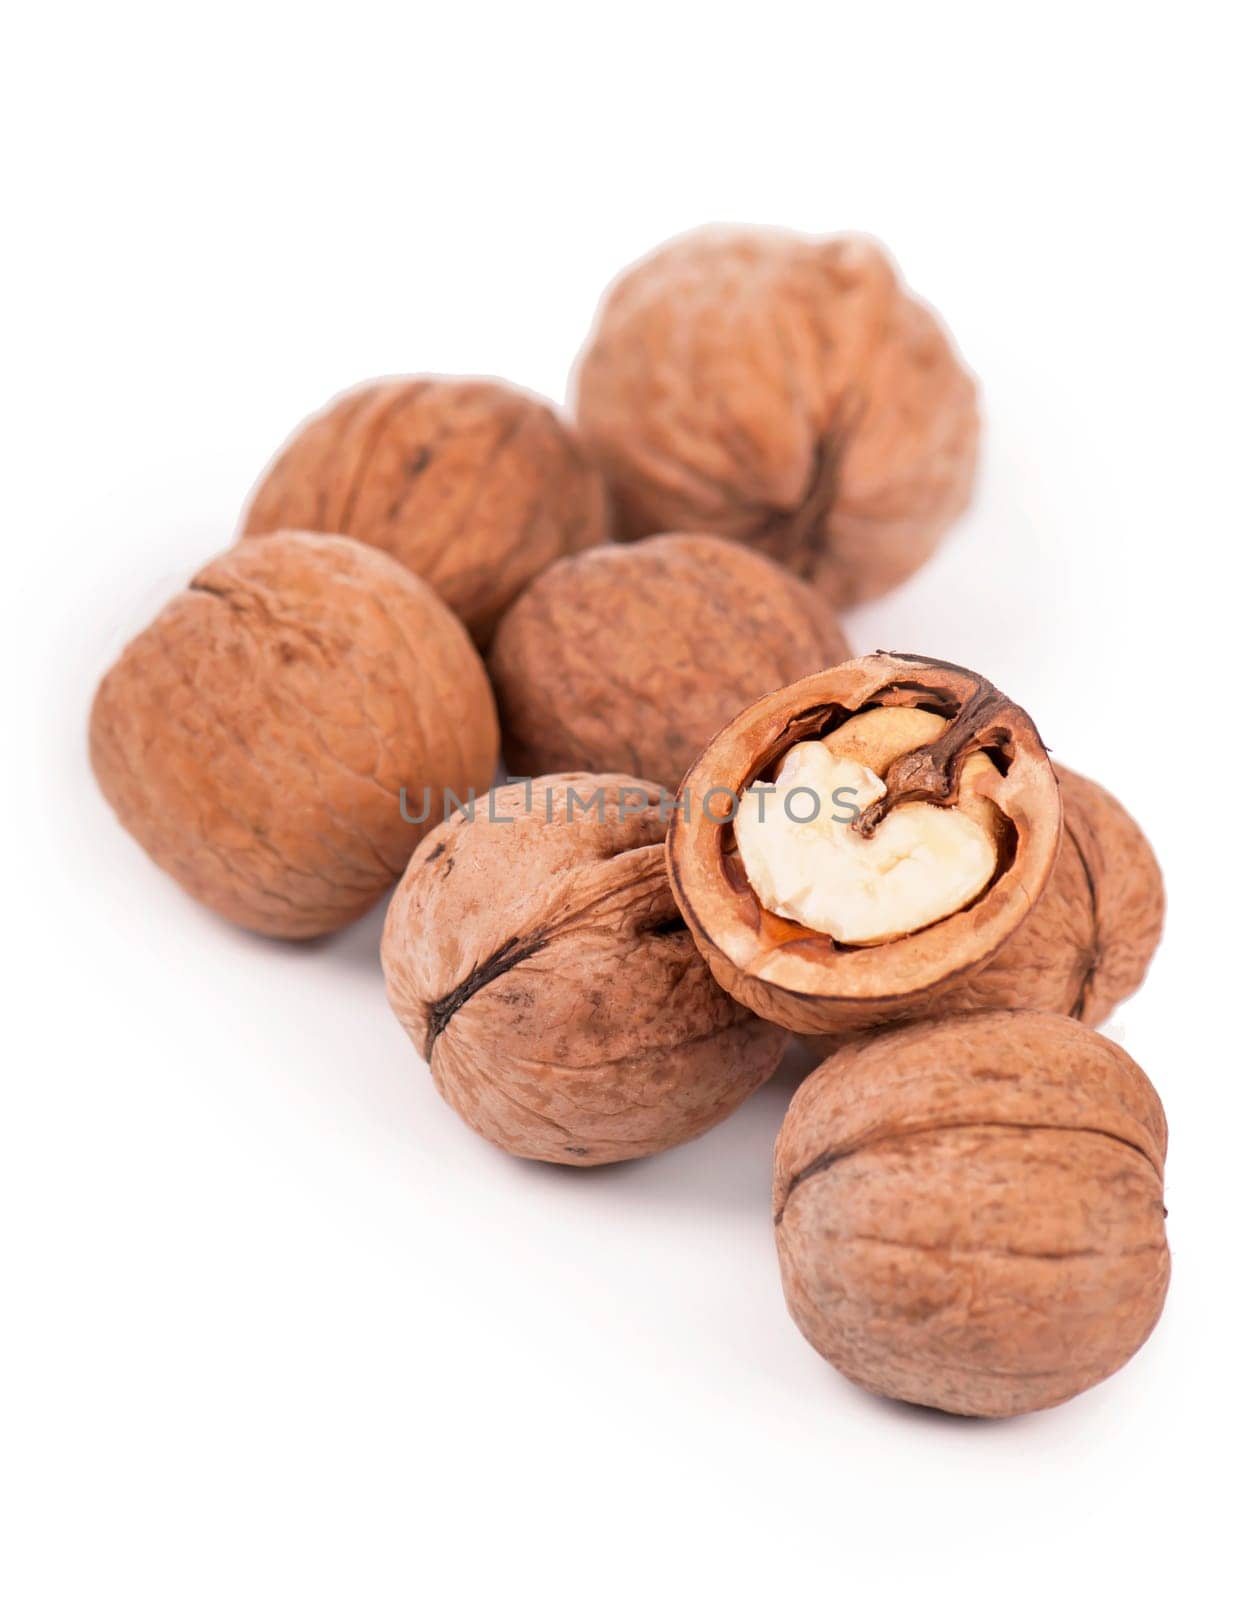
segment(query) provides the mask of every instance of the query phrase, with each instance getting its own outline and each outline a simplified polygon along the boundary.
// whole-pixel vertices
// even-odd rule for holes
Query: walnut
[[[917,570],[970,499],[979,432],[975,386],[933,313],[905,291],[882,248],[861,236],[816,239],[777,231],[715,228],[672,240],[624,274],[606,296],[577,376],[577,418],[585,440],[610,481],[626,538],[675,529],[698,529],[749,542],[811,581],[840,608],[881,594]]]
[[[373,382],[349,391],[303,425],[264,474],[244,518],[243,536],[295,529],[345,533],[386,551],[431,585],[464,622],[479,645],[488,642],[499,617],[523,586],[556,557],[603,540],[607,530],[607,498],[599,475],[549,404],[498,381],[426,378]]]
[[[1013,1009],[1054,1011],[1097,1026],[1140,986],[1163,933],[1164,892],[1160,869],[1147,840],[1122,806],[1097,784],[1057,765],[1055,769],[1063,805],[1062,832],[1054,866],[1036,905],[988,963],[934,997],[921,996],[898,1011],[897,1020],[919,1020],[973,1010]],[[825,1055],[860,1030],[810,1037],[810,1054]]]
[[[1035,913],[1040,926],[1031,936],[1058,950],[1066,927],[1081,953],[1081,980],[1067,1011],[1095,1027],[1142,984],[1163,932],[1165,893],[1159,863],[1137,823],[1110,793],[1089,779],[1057,765],[1056,769],[1064,808],[1064,844],[1079,860],[1084,894],[1066,895],[1063,907],[1054,903],[1048,886]],[[1034,1006],[1038,1003],[1027,996],[1019,1004]]]
[[[1140,986],[1161,937],[1165,895],[1159,866],[1148,842],[1120,803],[1094,782],[1056,765],[1063,810],[1061,841],[1053,871],[1034,909],[991,961],[932,1004],[908,1009],[909,1018],[972,1009],[1014,1008],[1057,1011],[1096,1026]]]
[[[500,704],[506,763],[517,776],[575,768],[636,773],[676,790],[688,766],[715,732],[747,702],[787,681],[844,659],[850,652],[832,610],[809,587],[762,556],[712,537],[689,534],[660,537],[635,545],[608,545],[558,561],[531,584],[502,621],[488,662]]]
[[[808,1341],[847,1377],[876,1393],[961,1414],[1003,1417],[1059,1404],[1116,1372],[1141,1347],[1160,1315],[1170,1275],[1162,1198],[1167,1124],[1150,1081],[1121,1048],[1072,1019],[1044,1013],[999,1011],[893,1028],[847,1045],[801,1085],[783,1122],[774,1157],[775,1228],[784,1290],[791,1314]]]
[[[811,676],[761,698],[717,735],[688,774],[669,835],[669,866],[676,902],[719,982],[757,1013],[801,1034],[840,1033],[900,1018],[920,1004],[935,1004],[988,962],[1022,924],[1049,881],[1059,844],[1061,808],[1055,775],[1031,719],[983,678],[946,662],[880,652]],[[814,752],[813,781],[794,787],[795,759]],[[785,826],[820,819],[843,837],[827,839],[827,826]],[[782,814],[765,799],[772,789],[782,801]],[[838,887],[832,899],[822,891],[827,877]]]
[[[341,927],[364,913],[395,881],[420,837],[442,816],[444,788],[461,797],[489,785],[497,762],[498,726],[486,672],[462,626],[431,590],[389,557],[345,537],[282,534],[239,545],[208,564],[126,649],[98,688],[90,719],[91,760],[101,788],[121,821],[154,860],[196,898],[244,928],[301,939]]]
[[[659,787],[627,776],[569,774],[502,787],[470,817],[456,813],[435,830],[414,856],[388,911],[382,959],[392,1007],[431,1068],[438,1091],[475,1131],[514,1155],[572,1165],[592,1165],[655,1153],[695,1136],[727,1116],[774,1072],[786,1036],[734,1002],[712,979],[678,916],[666,880],[663,846],[667,801]]]

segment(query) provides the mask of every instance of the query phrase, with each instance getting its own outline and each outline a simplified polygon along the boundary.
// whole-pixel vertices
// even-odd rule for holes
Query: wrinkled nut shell
[[[801,1085],[784,1120],[775,1151],[774,1200],[776,1238],[787,1307],[808,1341],[847,1377],[875,1393],[964,1415],[1006,1416],[1056,1405],[1116,1372],[1142,1345],[1160,1316],[1170,1275],[1163,1200],[1166,1119],[1151,1083],[1122,1049],[1073,1020],[1043,1013],[993,1012],[888,1030],[846,1047]]]
[[[982,968],[1020,926],[1045,890],[1060,842],[1060,801],[1054,773],[1031,719],[976,675],[945,662],[880,652],[822,672],[761,698],[718,734],[688,774],[683,787],[690,804],[675,810],[668,837],[668,862],[675,900],[719,983],[758,1014],[802,1034],[838,1034],[896,1019],[919,1006],[935,1004]],[[974,903],[938,922],[885,944],[852,949],[765,910],[738,865],[729,815],[730,802],[800,740],[822,737],[855,713],[879,705],[917,705],[944,714],[950,721],[987,692],[995,698],[1006,772],[985,789],[1009,826],[998,875]]]
[[[483,380],[407,379],[371,383],[348,392],[303,425],[267,470],[244,517],[244,537],[295,528],[347,534],[384,550],[432,586],[466,624],[477,643],[487,643],[502,612],[528,581],[556,557],[601,541],[607,533],[607,498],[601,478],[550,405],[503,383]]]
[[[305,938],[337,929],[363,914],[397,878],[424,831],[401,812],[401,789],[407,788],[413,815],[427,786],[435,793],[430,815],[437,821],[445,787],[461,796],[490,784],[498,756],[497,722],[486,672],[462,626],[430,589],[388,557],[349,539],[285,533],[238,546],[208,564],[126,649],[99,686],[90,718],[90,757],[101,788],[120,820],[152,858],[194,897],[237,924],[270,935]]]
[[[660,789],[628,776],[572,774],[499,788],[471,820],[457,813],[435,830],[414,857],[389,909],[383,941],[383,963],[391,1006],[430,1067],[440,1095],[482,1136],[514,1155],[572,1165],[592,1165],[651,1154],[692,1138],[724,1118],[772,1074],[786,1036],[735,1003],[713,980],[676,914],[664,868],[665,807]]]
[[[626,538],[667,530],[697,529],[753,544],[813,583],[838,607],[880,595],[917,570],[970,499],[979,431],[974,383],[933,314],[905,291],[884,251],[869,239],[851,236],[817,239],[766,230],[711,228],[671,241],[629,270],[609,289],[577,376],[577,417],[584,439],[610,481]]]
[[[509,772],[528,776],[574,768],[634,772],[676,790],[686,770],[711,737],[742,707],[772,688],[847,658],[848,645],[833,611],[810,588],[762,556],[713,537],[689,534],[660,537],[637,545],[606,546],[559,561],[532,583],[501,623],[489,661],[500,707]]]
[[[1165,899],[1160,868],[1145,836],[1119,802],[1093,781],[1055,765],[1064,810],[1061,837],[1053,871],[1034,909],[986,965],[935,999],[908,1007],[902,1016],[911,1021],[971,1010],[1015,1009],[1055,1011],[1097,1027],[1141,985],[1162,935]],[[836,1048],[837,1037],[811,1041],[815,1047]]]
[[[1065,833],[1080,858],[1089,898],[1092,932],[1081,989],[1075,999],[1070,1012],[1092,1026],[1097,1025],[1141,985],[1162,936],[1165,908],[1165,892],[1160,868],[1150,845],[1132,817],[1114,797],[1095,782],[1065,769],[1057,769],[1063,798]]]

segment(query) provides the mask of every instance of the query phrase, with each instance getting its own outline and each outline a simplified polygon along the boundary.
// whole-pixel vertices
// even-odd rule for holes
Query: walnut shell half
[[[461,797],[489,786],[497,762],[498,727],[486,672],[461,624],[426,585],[384,554],[347,538],[284,533],[235,547],[208,564],[126,649],[99,686],[90,717],[90,754],[98,782],[120,820],[154,860],[197,899],[244,928],[301,939],[337,929],[363,914],[397,879],[417,842],[441,813],[445,788]]]
[[[658,787],[626,776],[570,774],[497,788],[470,819],[458,813],[438,827],[413,858],[388,912],[382,959],[392,1008],[431,1068],[438,1091],[476,1132],[514,1155],[572,1165],[594,1165],[655,1153],[698,1135],[729,1114],[772,1074],[785,1044],[785,1035],[740,1006],[714,982],[675,910],[663,865],[667,801]]]
[[[547,403],[499,381],[416,378],[371,382],[347,392],[301,426],[260,480],[244,519],[243,536],[296,528],[347,534],[384,550],[430,584],[464,622],[479,645],[488,642],[499,616],[526,583],[556,557],[603,540],[607,531],[607,498],[602,481],[569,430]]]
[[[1170,1275],[1162,1190],[1167,1124],[1150,1081],[1121,1048],[1072,1019],[1032,1012],[991,1012],[886,1030],[844,1047],[801,1086],[786,1115],[774,1153],[775,1236],[788,1308],[807,1340],[847,1377],[878,1394],[968,1415],[1006,1416],[1056,1405],[1110,1376],[1139,1349],[1160,1316]]]
[[[672,529],[699,529],[751,543],[812,582],[839,608],[879,595],[909,576],[928,556],[970,497],[979,433],[975,386],[934,314],[904,289],[883,249],[856,235],[817,239],[771,230],[708,228],[674,240],[628,270],[606,295],[577,376],[577,418],[584,438],[611,483],[626,538]]]
[[[717,735],[688,774],[668,834],[668,862],[675,900],[718,981],[752,1010],[800,1034],[834,1034],[894,1020],[918,1005],[935,1003],[987,963],[1022,923],[1043,892],[1060,842],[1060,801],[1054,773],[1031,718],[978,675],[945,662],[879,651],[763,696]],[[854,949],[766,909],[749,882],[735,846],[733,816],[750,784],[770,777],[787,751],[801,741],[824,738],[859,714],[880,707],[918,707],[947,719],[947,734],[894,763],[888,774],[886,808],[923,794],[938,805],[955,804],[961,765],[980,751],[991,757],[975,785],[998,818],[998,865],[986,888],[965,908],[892,941]]]
[[[532,583],[502,621],[488,662],[501,710],[506,762],[514,775],[535,775],[572,768],[635,772],[676,791],[685,772],[713,734],[744,706],[768,690],[842,660],[850,653],[834,611],[810,587],[755,552],[703,535],[679,533],[632,545],[606,545],[557,562]]]

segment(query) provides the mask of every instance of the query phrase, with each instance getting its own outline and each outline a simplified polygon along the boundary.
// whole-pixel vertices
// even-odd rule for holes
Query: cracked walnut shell
[[[1167,1123],[1150,1081],[1121,1048],[1074,1020],[1046,1013],[1000,1011],[892,1028],[847,1045],[802,1084],[784,1119],[774,1155],[775,1232],[786,1302],[803,1335],[842,1374],[877,1394],[967,1415],[1001,1417],[1053,1406],[1099,1383],[1126,1363],[1146,1340],[1161,1313],[1170,1274],[1162,1189]]]
[[[629,777],[569,774],[498,788],[471,818],[459,812],[441,824],[415,854],[388,911],[382,953],[391,1007],[430,1066],[439,1093],[476,1132],[513,1155],[571,1165],[594,1165],[655,1153],[697,1136],[724,1118],[773,1073],[786,1036],[739,1005],[714,982],[673,905],[664,867],[665,798],[658,787]]]
[[[525,584],[556,557],[603,540],[607,530],[607,499],[601,479],[564,423],[547,403],[499,381],[416,378],[372,382],[349,391],[302,425],[260,480],[244,518],[243,536],[293,529],[344,533],[384,550],[430,584],[464,622],[479,646],[488,642],[500,615]]]
[[[523,776],[572,769],[634,772],[676,790],[686,770],[715,732],[742,707],[769,689],[845,659],[849,652],[841,627],[827,603],[805,584],[757,553],[702,534],[674,534],[631,545],[609,545],[563,559],[534,581],[501,622],[489,660],[503,727],[505,758],[511,772]]]
[[[626,538],[677,529],[698,529],[752,544],[812,582],[839,608],[880,595],[917,570],[970,499],[979,432],[975,386],[934,314],[905,290],[883,249],[863,236],[816,238],[762,229],[707,228],[671,241],[628,270],[607,293],[577,375],[576,417],[587,446],[606,473]]]
[[[1056,778],[1034,725],[1026,713],[974,672],[929,658],[878,652],[812,676],[762,697],[716,736],[686,777],[683,805],[675,810],[667,842],[674,899],[719,982],[759,1014],[802,1034],[837,1034],[901,1018],[919,1005],[935,1005],[986,964],[1022,924],[1048,883],[1059,843],[1061,810]],[[754,806],[757,785],[776,786],[792,752],[823,743],[881,768],[870,776],[877,797],[846,825],[866,846],[897,817],[952,808],[983,836],[991,852],[990,876],[979,890],[877,942],[849,943],[768,905],[738,844],[738,820]],[[918,720],[933,731],[899,741],[896,732],[871,756],[864,732],[884,722],[909,728]],[[801,841],[798,869],[817,881],[830,864],[820,839],[813,847]],[[903,868],[926,873],[934,853],[926,840]],[[810,792],[823,808],[846,791]],[[890,885],[893,863],[889,854],[877,867]]]
[[[402,812],[401,791],[466,794],[489,786],[497,762],[498,726],[486,672],[462,626],[431,590],[389,557],[347,538],[281,534],[236,546],[207,565],[126,648],[97,691],[90,718],[90,754],[98,783],[122,823],[154,860],[199,901],[242,927],[277,936],[304,938],[332,931],[362,915],[395,882],[422,833]]]

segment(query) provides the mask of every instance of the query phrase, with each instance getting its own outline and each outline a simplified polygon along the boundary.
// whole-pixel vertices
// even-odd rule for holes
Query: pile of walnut
[[[973,671],[905,653],[851,657],[836,608],[881,593],[919,567],[968,500],[979,440],[975,387],[943,329],[871,241],[710,229],[672,243],[626,273],[608,295],[578,371],[575,420],[504,383],[430,378],[381,381],[350,391],[300,428],[260,479],[233,547],[209,562],[126,649],[100,685],[90,718],[91,759],[104,796],[145,851],[199,901],[246,929],[297,940],[330,933],[361,916],[396,884],[381,948],[389,999],[445,1099],[480,1135],[517,1156],[581,1166],[650,1155],[705,1132],[763,1084],[796,1034],[826,1057],[793,1098],[775,1150],[774,1224],[787,1304],[809,1342],[848,1377],[877,1393],[961,1413],[999,1417],[1055,1404],[1102,1380],[1135,1354],[1159,1316],[1169,1276],[1162,1199],[1165,1117],[1150,1083],[1122,1050],[1091,1030],[1140,984],[1160,936],[1164,896],[1153,853],[1126,811],[1096,784],[1053,765],[1028,714]]]

